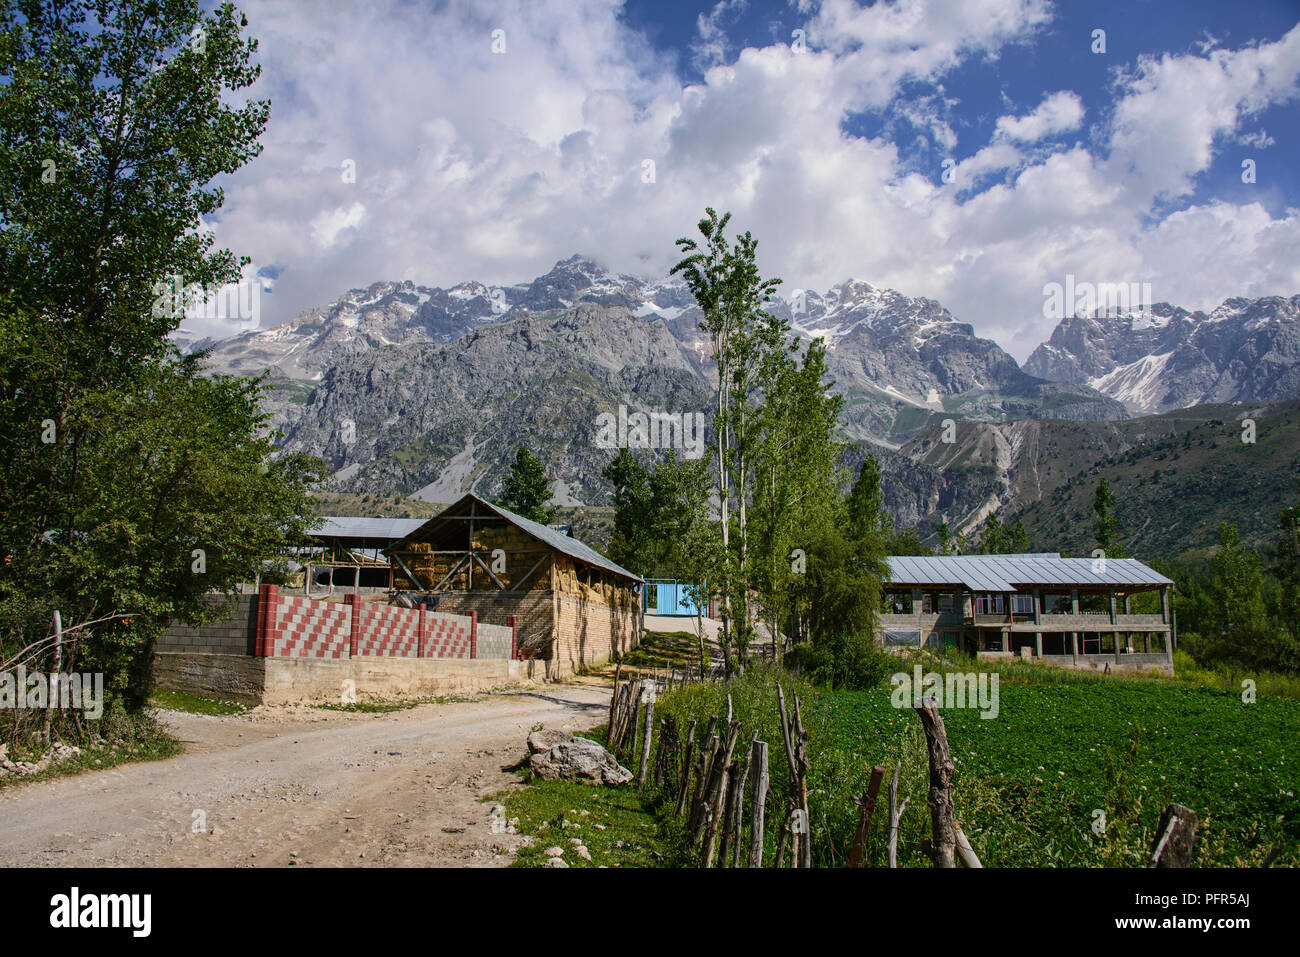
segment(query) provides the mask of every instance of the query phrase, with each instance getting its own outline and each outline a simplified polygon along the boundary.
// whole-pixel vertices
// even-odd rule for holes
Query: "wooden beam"
[[[546,560],[550,553],[548,552],[543,554],[533,566],[529,570],[526,574],[509,589],[511,591],[518,591],[521,587],[532,575],[542,563]]]
[[[491,570],[481,557],[477,553],[471,552],[472,558],[480,564],[490,577],[497,585],[499,590],[503,591],[507,590],[504,584]]]
[[[404,562],[399,554],[395,551],[392,555],[393,559],[397,562],[417,590],[428,591],[418,577],[414,574]]]
[[[436,592],[456,573],[469,557],[469,553],[466,553],[444,577],[431,591]]]

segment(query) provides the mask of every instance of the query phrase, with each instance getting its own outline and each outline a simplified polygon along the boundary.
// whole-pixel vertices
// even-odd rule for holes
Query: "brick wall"
[[[556,637],[552,647],[551,677],[568,674],[585,665],[598,664],[609,659],[614,652],[622,653],[634,647],[639,640],[641,629],[640,609],[600,604],[557,592],[554,597]]]

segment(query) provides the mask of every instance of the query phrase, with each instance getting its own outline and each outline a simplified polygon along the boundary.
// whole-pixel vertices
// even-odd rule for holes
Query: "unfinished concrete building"
[[[992,657],[1025,657],[1075,668],[1116,671],[1158,669],[1172,674],[1175,631],[1171,600],[1172,581],[1135,559],[1064,558],[1055,553],[923,557],[889,556],[890,577],[884,588],[885,607],[879,618],[879,638],[886,648],[924,647],[956,649],[968,654]],[[1154,608],[1144,611],[1133,608],[1135,598],[1145,594]]]

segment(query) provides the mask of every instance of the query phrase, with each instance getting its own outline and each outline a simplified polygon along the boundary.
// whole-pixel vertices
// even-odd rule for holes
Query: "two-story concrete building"
[[[920,557],[890,556],[890,577],[885,585],[879,637],[886,648],[947,648],[989,657],[1025,657],[1075,668],[1117,671],[1157,669],[1173,672],[1172,654],[1176,639],[1171,598],[1172,581],[1135,559],[1064,558],[1057,553]],[[1134,597],[1151,593],[1159,595],[1138,600],[1154,607],[1135,610]]]

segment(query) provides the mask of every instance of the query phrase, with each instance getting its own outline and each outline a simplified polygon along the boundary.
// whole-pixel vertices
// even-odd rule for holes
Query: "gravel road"
[[[0,791],[0,866],[504,866],[522,839],[493,824],[491,803],[478,800],[521,780],[509,767],[526,755],[525,737],[535,725],[567,730],[592,728],[606,720],[610,692],[600,686],[564,685],[383,714],[348,714],[309,708],[257,708],[245,715],[216,717],[161,711],[161,717],[185,743],[186,752],[174,758],[11,787]]]

